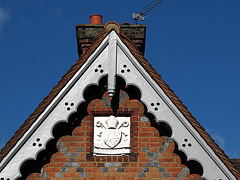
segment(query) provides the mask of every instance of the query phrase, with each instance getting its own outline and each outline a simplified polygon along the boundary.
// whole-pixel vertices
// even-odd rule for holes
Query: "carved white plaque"
[[[94,147],[93,151],[94,155],[122,155],[130,153],[130,117],[115,117],[111,115],[110,117],[94,117],[94,134],[93,147]]]

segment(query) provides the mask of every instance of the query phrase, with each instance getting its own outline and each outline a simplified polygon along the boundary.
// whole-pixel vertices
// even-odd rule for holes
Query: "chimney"
[[[104,30],[104,24],[102,24],[102,16],[100,15],[96,15],[96,14],[90,16],[90,24],[77,24],[76,27],[77,40],[78,50],[79,57],[87,50],[93,41],[96,36],[103,30]],[[129,23],[124,23],[120,25],[120,31],[126,36],[133,41],[140,51],[144,54],[145,46],[146,26],[144,25],[133,25]]]
[[[90,18],[90,24],[102,24],[102,16],[100,15],[94,14],[96,15],[91,15]]]

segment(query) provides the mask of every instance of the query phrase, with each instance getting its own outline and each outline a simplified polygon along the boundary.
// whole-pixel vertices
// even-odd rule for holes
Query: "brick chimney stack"
[[[90,24],[77,24],[76,27],[77,40],[78,50],[79,57],[86,51],[93,41],[97,34],[104,30],[104,24],[102,24],[102,16],[100,15],[91,15],[90,18]],[[146,25],[133,25],[129,23],[124,23],[120,25],[121,31],[124,35],[131,39],[142,53],[143,54],[144,54],[145,48]]]

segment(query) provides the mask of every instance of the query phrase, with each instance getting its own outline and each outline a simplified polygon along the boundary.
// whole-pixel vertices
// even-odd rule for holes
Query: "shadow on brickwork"
[[[142,103],[144,106],[144,116],[147,117],[150,122],[152,127],[154,127],[158,130],[160,138],[162,135],[170,138],[172,135],[172,130],[170,126],[166,123],[162,122],[157,123],[157,121],[153,114],[147,112],[147,108],[145,104],[143,103]],[[176,143],[173,141],[175,145],[175,149],[174,149],[173,153],[177,154],[180,158],[181,159],[181,163],[187,166],[190,172],[190,174],[197,174],[201,176],[203,175],[203,169],[201,165],[201,164],[196,161],[193,160],[187,161],[187,157],[186,156],[183,152],[178,150],[178,148],[177,143]],[[126,92],[127,92],[128,95],[130,100],[133,99],[139,100],[141,103],[141,94],[140,90],[136,87],[134,86],[130,86],[126,87],[125,84],[124,80],[120,78],[118,78],[118,82],[122,82],[120,83],[122,86],[118,88],[121,89]]]
[[[94,85],[87,87],[84,93],[85,102],[81,103],[78,107],[78,108],[77,112],[72,114],[69,118],[67,124],[66,122],[58,123],[54,128],[52,134],[53,132],[54,139],[50,140],[47,144],[46,149],[38,153],[36,160],[28,160],[23,163],[20,169],[20,170],[22,177],[21,177],[16,180],[25,180],[30,174],[35,173],[40,173],[42,168],[45,164],[49,163],[51,156],[59,150],[56,147],[58,140],[62,137],[66,135],[72,135],[73,130],[77,127],[81,125],[81,121],[88,115],[87,111],[87,107],[90,102],[95,99],[101,99],[104,93],[107,89],[106,88],[107,77],[103,77],[100,81],[98,86]]]
[[[185,153],[179,150],[178,151],[178,147],[177,143],[173,142],[175,143],[175,148],[173,152],[179,156],[181,160],[181,163],[185,165],[189,168],[190,172],[190,174],[197,174],[201,176],[203,175],[203,169],[201,165],[201,164],[196,161],[193,160],[187,161],[187,157],[186,157]]]
[[[141,103],[141,92],[137,87],[133,86],[126,86],[125,81],[121,78],[117,76],[116,82],[117,80],[117,85],[115,95],[111,102],[107,99],[105,100],[103,96],[107,89],[107,77],[105,76],[99,81],[99,85],[92,85],[86,88],[83,95],[86,102],[81,103],[78,107],[77,112],[72,114],[69,118],[67,123],[65,122],[59,123],[54,127],[53,132],[54,139],[50,140],[47,144],[46,149],[40,152],[37,156],[36,160],[29,160],[25,161],[21,167],[20,171],[23,176],[17,180],[23,180],[27,178],[31,173],[40,173],[43,166],[51,161],[50,159],[54,153],[58,152],[56,146],[60,138],[66,135],[70,135],[71,137],[73,131],[76,127],[81,126],[81,121],[88,115],[87,108],[90,102],[96,99],[102,100],[105,104],[105,106],[110,106],[115,114],[118,110],[121,99],[124,99],[124,95],[128,96],[130,100],[139,100]],[[144,108],[144,115],[150,120],[151,126],[156,128],[161,136],[171,137],[172,131],[169,125],[165,123],[157,123],[153,114],[147,113],[147,109],[143,102]],[[201,166],[198,162],[194,161],[187,161],[186,155],[182,152],[178,150],[177,144],[175,142],[175,148],[174,153],[176,153],[181,159],[182,164],[186,165],[189,169],[191,174],[197,174],[202,175],[203,171]],[[120,93],[120,90],[127,92],[125,93]]]

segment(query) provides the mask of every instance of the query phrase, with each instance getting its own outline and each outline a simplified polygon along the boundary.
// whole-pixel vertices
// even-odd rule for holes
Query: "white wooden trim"
[[[200,163],[204,169],[203,178],[211,180],[215,180],[236,179],[221,160],[217,156],[204,140],[167,96],[159,86],[150,76],[131,53],[129,49],[125,45],[113,30],[103,41],[92,55],[88,59],[86,62],[54,99],[39,117],[3,160],[0,164],[0,178],[13,180],[21,176],[20,172],[20,168],[23,163],[30,159],[36,159],[38,153],[46,148],[47,143],[53,138],[52,131],[55,125],[61,122],[67,122],[70,115],[77,111],[77,107],[84,101],[83,93],[88,86],[97,84],[102,77],[108,75],[108,82],[109,90],[115,90],[115,83],[116,74],[124,79],[127,85],[134,85],[141,91],[141,101],[146,105],[147,111],[155,116],[158,122],[165,122],[172,128],[172,139],[178,144],[178,148],[186,154],[188,160],[194,160]]]
[[[151,77],[132,54],[129,50],[120,39],[119,36],[117,40],[119,46],[117,54],[118,56],[118,70],[117,75],[123,77],[125,80],[127,85],[133,85],[139,88],[141,95],[141,101],[147,106],[147,111],[155,116],[158,122],[164,122],[168,124],[172,129],[172,138],[178,145],[179,150],[183,151],[186,155],[188,160],[195,160],[201,164],[204,172],[202,177],[206,179],[213,180],[213,179],[220,180],[231,179],[236,179],[233,175],[225,165],[216,155],[211,148],[188,121],[168,97],[159,86]],[[121,69],[125,64],[129,70],[130,68],[130,73],[121,73]],[[186,143],[187,147],[190,142],[191,144],[191,148],[181,146]],[[159,102],[161,106],[155,106]],[[157,111],[153,110],[158,107]],[[150,105],[154,102],[154,106]],[[187,142],[183,141],[187,138]]]
[[[109,36],[107,36],[92,55],[88,59],[86,62],[67,84],[54,99],[39,117],[8,154],[2,161],[0,165],[0,178],[13,180],[21,177],[20,170],[21,165],[27,160],[32,159],[36,159],[38,153],[46,148],[46,143],[53,138],[52,131],[55,125],[61,122],[67,122],[69,117],[72,113],[76,112],[78,105],[84,101],[83,97],[83,93],[86,87],[90,85],[98,84],[99,80],[108,73],[107,70],[107,63],[106,59],[108,56],[108,50]],[[42,146],[32,146],[39,137]],[[101,69],[105,70],[101,73],[100,71]],[[67,110],[68,106],[70,107],[70,110]],[[98,68],[98,72],[94,71]],[[68,101],[68,105],[64,104]],[[101,63],[101,68],[98,67]],[[70,106],[72,102],[74,105]]]

